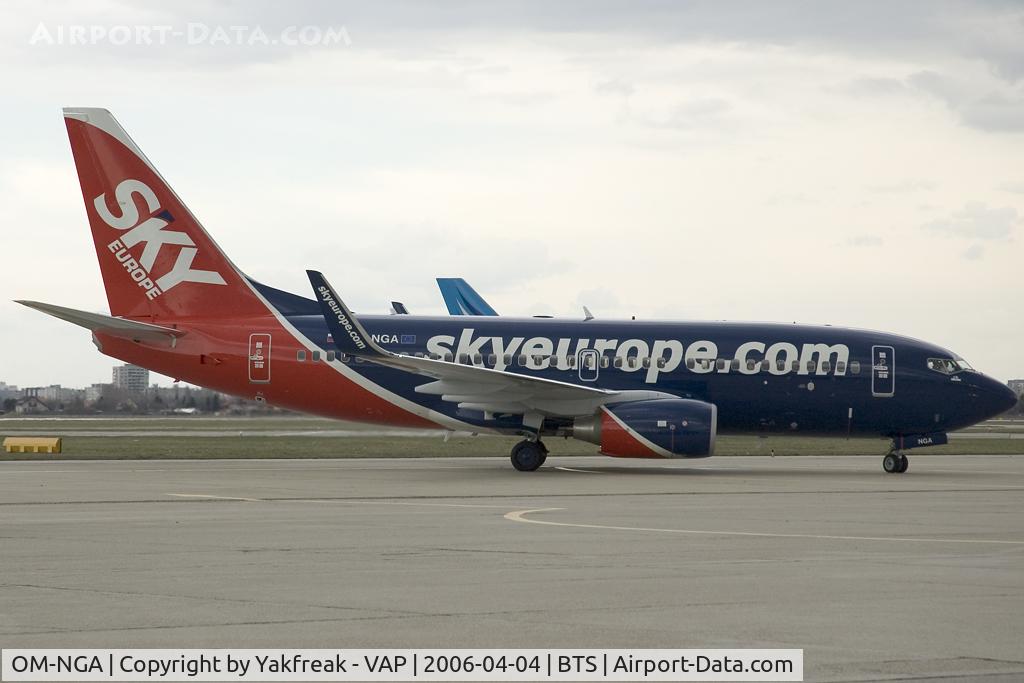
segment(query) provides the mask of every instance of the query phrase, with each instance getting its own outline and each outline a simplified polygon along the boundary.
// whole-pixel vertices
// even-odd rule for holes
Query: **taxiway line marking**
[[[378,501],[356,500],[341,500],[319,499],[312,498],[308,499],[287,499],[283,501],[273,501],[276,502],[307,502],[327,504],[366,505],[413,506],[414,507],[442,507],[467,508],[508,509],[506,505],[469,504],[449,503],[406,502],[402,501]]]
[[[526,518],[526,515],[548,512],[562,511],[567,508],[542,508],[515,511],[505,514],[504,519],[511,521],[542,525],[624,531],[654,532],[680,534],[780,538],[795,538],[829,540],[842,540],[917,543],[995,544],[1002,545],[1024,545],[1024,541],[984,539],[957,539],[898,537],[884,537],[836,535],[756,532],[700,530],[642,527],[633,527],[579,523],[559,522]]]
[[[561,466],[556,466],[554,469],[571,472],[587,473],[598,474],[603,474],[603,472],[581,469],[567,467]]]
[[[168,493],[164,495],[185,498],[198,498],[205,499],[228,500],[251,502],[262,502],[262,500],[257,498],[239,497],[225,496],[202,494],[174,493]]]

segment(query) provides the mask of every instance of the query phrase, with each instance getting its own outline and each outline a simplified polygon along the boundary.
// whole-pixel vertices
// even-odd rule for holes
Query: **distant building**
[[[84,390],[63,387],[58,384],[45,387],[37,387],[31,388],[31,394],[25,395],[37,398],[51,406],[58,406],[76,401],[82,399],[84,395]]]
[[[50,406],[35,396],[28,396],[17,401],[15,409],[16,414],[34,414],[51,412]]]
[[[18,387],[13,385],[9,385],[4,382],[0,382],[0,401],[11,398],[17,398],[21,395]]]
[[[113,367],[112,382],[114,387],[133,393],[142,393],[146,391],[149,383],[149,371],[142,367],[130,364]]]
[[[1019,396],[1024,395],[1024,379],[1014,379],[1007,382],[1008,387],[1012,390]]]
[[[87,404],[93,404],[100,400],[104,395],[113,385],[108,383],[96,383],[91,385],[84,390],[84,399]]]

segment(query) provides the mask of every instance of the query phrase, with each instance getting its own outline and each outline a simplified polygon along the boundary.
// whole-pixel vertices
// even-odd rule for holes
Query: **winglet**
[[[320,272],[307,269],[307,274],[336,347],[343,353],[348,355],[368,357],[390,355],[373,341],[362,325],[347,307]]]

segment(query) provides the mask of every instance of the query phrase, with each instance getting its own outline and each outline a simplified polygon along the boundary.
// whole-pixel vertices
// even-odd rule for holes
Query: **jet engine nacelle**
[[[711,403],[689,399],[652,399],[602,406],[594,416],[575,419],[573,427],[573,437],[600,445],[602,454],[616,457],[655,458],[706,457],[712,455],[717,431],[717,407]]]

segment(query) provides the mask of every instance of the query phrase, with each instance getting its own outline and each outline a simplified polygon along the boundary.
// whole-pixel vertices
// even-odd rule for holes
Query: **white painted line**
[[[530,519],[524,516],[531,514],[564,510],[567,508],[544,508],[515,511],[505,514],[504,518],[511,521],[543,525],[623,531],[655,532],[681,534],[759,537],[778,538],[795,538],[829,540],[878,541],[883,542],[918,543],[994,544],[1003,545],[1024,545],[1024,541],[991,540],[981,539],[952,539],[930,538],[852,536],[844,535],[793,534],[779,533],[697,530],[619,526],[558,522]]]
[[[587,473],[598,474],[602,474],[605,472],[593,471],[589,470],[572,468],[568,467],[560,466],[556,466],[554,469],[571,472]]]
[[[417,507],[441,507],[464,508],[507,509],[507,505],[464,504],[454,503],[438,503],[416,502],[392,501],[370,501],[348,500],[314,499],[278,499],[271,502],[301,502],[327,504],[362,505],[410,506]]]
[[[200,494],[172,493],[168,493],[164,495],[185,498],[195,498],[206,499],[227,500],[253,502],[262,502],[261,499],[253,498],[224,496]]]

